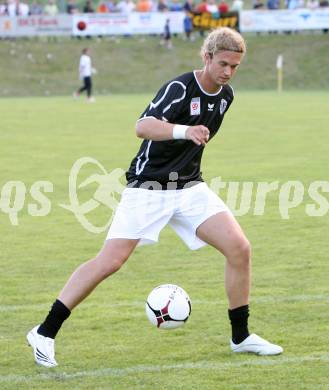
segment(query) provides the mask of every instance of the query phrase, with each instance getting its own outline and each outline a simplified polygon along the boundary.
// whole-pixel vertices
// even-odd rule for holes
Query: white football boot
[[[283,348],[280,346],[271,343],[255,334],[250,334],[246,339],[239,344],[235,344],[231,339],[230,345],[232,351],[238,353],[247,352],[265,356],[268,355],[277,355],[283,353]]]
[[[55,359],[55,350],[54,339],[43,336],[37,333],[37,329],[38,329],[40,325],[35,326],[27,335],[27,340],[29,344],[33,349],[34,357],[36,363],[43,366],[48,368],[57,366],[57,363]]]

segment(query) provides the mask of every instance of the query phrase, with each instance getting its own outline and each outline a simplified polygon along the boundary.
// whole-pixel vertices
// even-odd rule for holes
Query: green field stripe
[[[324,294],[322,295],[306,295],[284,296],[266,296],[252,299],[250,303],[261,303],[290,302],[319,301],[329,301],[329,295]],[[0,305],[0,312],[30,311],[34,311],[45,310],[49,308],[49,304],[39,304],[27,305],[21,304],[23,305]],[[91,307],[96,308],[104,309],[114,307],[140,307],[144,305],[145,301],[130,301],[121,301],[117,303],[101,304],[85,304],[80,308],[83,310]],[[227,301],[213,300],[193,300],[193,304],[200,305],[227,305]]]
[[[140,365],[124,368],[105,368],[94,370],[88,370],[71,373],[61,373],[55,372],[43,373],[32,375],[8,375],[0,376],[0,383],[9,383],[30,382],[44,380],[67,380],[79,378],[94,377],[98,377],[125,376],[140,373],[149,373],[160,372],[170,370],[220,370],[227,370],[242,367],[273,366],[277,366],[290,364],[291,365],[316,362],[329,362],[329,354],[319,354],[321,355],[303,356],[291,356],[287,357],[281,356],[270,358],[257,358],[251,361],[248,357],[245,361],[217,363],[207,361],[191,362],[178,364],[162,365]]]

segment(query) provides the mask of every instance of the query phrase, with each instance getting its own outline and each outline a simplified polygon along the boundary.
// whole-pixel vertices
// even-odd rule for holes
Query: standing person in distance
[[[171,37],[170,20],[171,19],[167,18],[165,23],[164,30],[162,37],[162,39],[160,43],[161,45],[165,45],[168,49],[172,49],[173,47]]]
[[[250,244],[237,221],[226,205],[203,181],[200,169],[202,155],[207,144],[218,132],[224,117],[234,98],[233,89],[228,83],[237,70],[246,51],[244,39],[239,33],[228,28],[220,28],[210,33],[204,42],[201,51],[204,67],[177,77],[164,85],[136,122],[136,133],[143,141],[126,174],[128,185],[123,193],[103,247],[96,256],[76,269],[56,299],[43,323],[34,327],[27,335],[28,342],[32,346],[36,363],[52,368],[57,365],[54,354],[54,340],[59,330],[74,308],[90,294],[100,282],[120,269],[138,245],[156,243],[161,231],[168,223],[192,251],[208,244],[226,257],[225,276],[225,286],[229,307],[228,314],[232,330],[230,347],[233,352],[250,352],[260,355],[276,355],[282,353],[283,349],[254,334],[250,334],[248,328],[251,261]]]
[[[193,41],[194,40],[192,36],[193,26],[192,14],[190,12],[186,11],[185,14],[185,16],[183,20],[183,24],[185,36],[185,39]]]
[[[96,71],[92,66],[92,62],[89,48],[85,48],[82,50],[82,54],[80,58],[79,65],[79,74],[80,78],[83,82],[83,86],[77,91],[74,94],[74,98],[78,98],[81,93],[85,91],[86,91],[87,95],[87,98],[88,102],[93,103],[95,102],[95,98],[92,95],[92,74],[97,72]]]

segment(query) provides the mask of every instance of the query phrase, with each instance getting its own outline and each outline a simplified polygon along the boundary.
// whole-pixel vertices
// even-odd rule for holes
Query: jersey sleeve
[[[159,91],[155,97],[146,109],[141,115],[139,120],[142,120],[148,117],[152,117],[160,120],[164,120],[170,122],[174,122],[177,116],[183,107],[186,94],[186,86],[182,82],[177,80],[174,80],[169,83],[165,84]]]

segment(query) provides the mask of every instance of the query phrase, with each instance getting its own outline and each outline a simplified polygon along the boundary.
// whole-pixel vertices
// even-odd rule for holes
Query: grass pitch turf
[[[288,219],[282,219],[279,207],[279,191],[273,191],[266,200],[264,216],[254,216],[255,192],[249,213],[238,218],[253,246],[253,284],[251,306],[250,329],[284,347],[284,355],[275,357],[262,357],[231,354],[228,347],[230,332],[223,281],[223,257],[210,247],[194,252],[189,251],[170,229],[166,228],[161,235],[159,245],[139,248],[120,271],[101,284],[91,296],[75,310],[57,338],[57,359],[60,366],[49,371],[36,366],[25,340],[26,331],[43,319],[60,289],[77,265],[95,255],[102,244],[106,233],[94,234],[87,232],[70,212],[58,206],[68,203],[68,176],[73,163],[84,155],[95,158],[109,171],[118,168],[126,169],[137,150],[140,141],[134,136],[134,122],[152,96],[146,95],[122,95],[99,98],[94,106],[64,98],[1,99],[0,122],[1,189],[10,181],[21,181],[26,189],[25,203],[17,216],[18,226],[12,225],[7,214],[0,210],[1,248],[0,301],[0,389],[148,389],[328,389],[328,271],[328,213],[321,217],[310,217],[305,213],[306,204],[316,203],[306,194],[310,184],[316,180],[328,181],[328,147],[327,108],[328,94],[317,92],[289,93],[237,92],[236,99],[225,119],[220,133],[206,148],[202,169],[207,182],[220,175],[223,181],[278,182],[280,189],[288,181],[300,181],[305,189],[303,200],[299,206],[290,210]],[[192,300],[192,315],[184,328],[173,331],[158,331],[149,324],[144,313],[144,301],[151,289],[160,283],[176,283],[186,289]],[[33,182],[44,180],[53,183],[53,191],[46,194],[52,206],[47,216],[32,217],[29,204],[37,203],[30,192]],[[108,221],[110,212],[103,204],[87,215],[94,224],[103,225]],[[98,187],[91,184],[78,193],[83,202],[89,200]],[[87,176],[96,171],[92,166],[86,166],[83,175]],[[227,191],[220,193],[226,201]]]
[[[101,39],[82,40],[64,38],[48,41],[43,38],[37,39],[2,40],[0,47],[0,97],[21,96],[48,96],[71,95],[81,83],[78,79],[78,63],[81,50],[88,45],[92,49],[93,63],[98,72],[93,78],[96,96],[123,93],[153,93],[155,88],[167,81],[191,69],[199,69],[203,66],[199,53],[203,39],[196,33],[194,42],[183,41],[181,36],[173,37],[174,50],[169,50],[159,45],[160,37],[140,37],[128,38],[112,37]],[[254,34],[245,34],[247,45],[247,53],[234,82],[237,90],[275,90],[277,86],[276,58],[281,53],[284,59],[283,74],[283,86],[285,90],[310,90],[329,89],[328,58],[328,35],[317,32],[287,35],[283,34],[263,34],[259,36]]]

